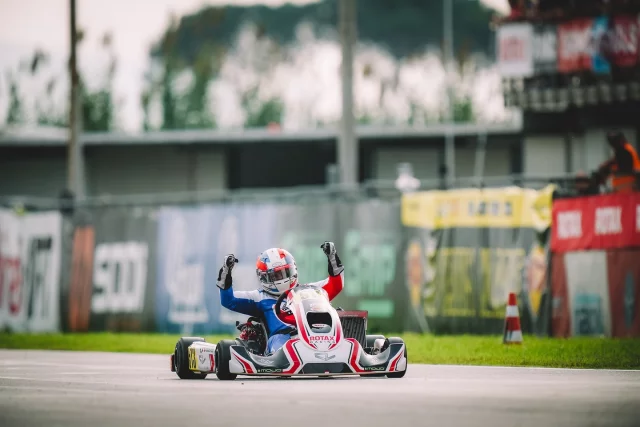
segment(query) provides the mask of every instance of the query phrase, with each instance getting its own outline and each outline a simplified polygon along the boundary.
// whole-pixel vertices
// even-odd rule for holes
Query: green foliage
[[[113,129],[114,115],[114,108],[111,88],[104,88],[93,92],[88,90],[83,83],[80,88],[81,90],[81,100],[82,126],[83,130],[88,132],[109,131]]]
[[[265,101],[259,99],[258,92],[259,88],[256,86],[244,93],[242,100],[242,105],[247,114],[246,117],[244,126],[247,128],[265,127],[272,123],[280,123],[284,107],[282,102],[276,98],[271,98]]]
[[[207,7],[196,13],[183,17],[176,27],[168,29],[152,50],[153,57],[166,57],[169,53],[176,56],[186,64],[193,64],[204,46],[212,40],[226,46],[234,43],[238,27],[245,22],[252,22],[260,27],[264,35],[283,45],[294,41],[296,26],[302,22],[310,22],[320,31],[336,29],[338,18],[337,0],[326,0],[302,6],[287,4],[277,8],[262,6],[243,7],[239,6]],[[371,42],[387,48],[395,57],[400,58],[421,52],[429,45],[440,46],[443,32],[443,0],[426,1],[422,0],[367,0],[358,4],[357,11],[358,39],[363,42]],[[484,7],[478,0],[459,0],[454,3],[454,17],[455,51],[468,50],[487,53],[492,39],[492,34],[489,28],[492,12]],[[166,49],[166,39],[174,39],[170,51]]]
[[[9,85],[9,106],[6,121],[7,125],[12,125],[21,124],[24,119],[24,114],[22,106],[22,101],[20,97],[19,90],[19,84],[17,79],[12,73],[8,73],[7,78]]]
[[[109,32],[103,35],[102,45],[106,52],[110,54],[111,59],[106,80],[101,87],[94,91],[89,90],[84,80],[80,78],[79,88],[81,96],[81,122],[83,130],[89,132],[107,132],[113,130],[115,122],[115,105],[113,97],[113,82],[117,65],[115,53],[111,50],[112,44],[112,36]]]
[[[474,121],[474,115],[472,101],[468,96],[464,100],[459,101],[454,104],[453,114],[454,122],[459,123],[469,123]]]
[[[215,119],[210,112],[207,103],[207,92],[209,84],[218,74],[224,55],[224,50],[219,44],[206,40],[199,44],[198,52],[194,54],[191,62],[187,64],[179,53],[179,44],[177,24],[174,20],[166,31],[156,49],[158,54],[155,58],[163,64],[163,71],[159,81],[149,81],[149,86],[143,94],[142,102],[144,113],[144,129],[149,130],[150,126],[148,117],[150,100],[154,94],[160,94],[163,115],[161,129],[167,130],[174,129],[203,129],[216,127]],[[186,93],[177,93],[175,86],[176,77],[184,70],[190,70],[193,74],[193,80],[190,87]],[[217,19],[214,15],[208,15],[204,21],[194,23],[194,34],[202,34],[207,22],[215,23]]]
[[[93,91],[88,88],[80,75],[79,89],[81,96],[81,121],[84,131],[108,131],[113,130],[115,122],[115,105],[113,97],[113,81],[117,64],[114,53],[110,50],[111,46],[111,35],[108,33],[103,36],[102,44],[106,52],[111,53],[111,60],[107,74],[107,80],[101,87]],[[40,125],[60,127],[68,127],[68,111],[56,110],[53,104],[52,96],[58,81],[52,77],[47,84],[45,92],[39,94],[35,103],[36,107],[35,116],[36,123]],[[23,102],[19,93],[18,77],[9,73],[10,98],[7,124],[20,124],[24,122]],[[28,63],[27,67],[21,67],[18,71],[18,75],[25,76],[37,76],[47,71],[45,67],[48,61],[48,54],[40,50],[36,50]]]

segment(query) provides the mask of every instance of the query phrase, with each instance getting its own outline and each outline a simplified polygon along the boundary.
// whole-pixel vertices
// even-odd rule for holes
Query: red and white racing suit
[[[289,330],[291,326],[285,323],[278,318],[275,312],[275,308],[276,298],[262,290],[246,291],[233,291],[232,286],[225,290],[220,290],[221,303],[226,308],[236,312],[264,319],[269,336],[267,344],[267,353],[272,354],[285,344],[290,337],[285,331]],[[324,280],[317,282],[307,284],[307,286],[321,287],[328,293],[329,300],[333,300],[342,290],[344,286],[344,271],[334,276],[330,276]]]

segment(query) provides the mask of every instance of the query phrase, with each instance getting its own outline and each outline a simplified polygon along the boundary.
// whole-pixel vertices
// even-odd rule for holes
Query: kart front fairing
[[[330,375],[388,373],[406,370],[406,355],[404,342],[391,342],[381,353],[373,355],[366,353],[361,342],[351,337],[345,337],[339,314],[331,305],[325,291],[320,288],[301,286],[291,290],[287,298],[289,309],[293,314],[296,331],[292,332],[291,337],[284,346],[271,355],[258,355],[251,352],[242,344],[230,346],[229,373],[241,375],[274,375],[278,376],[301,375]]]

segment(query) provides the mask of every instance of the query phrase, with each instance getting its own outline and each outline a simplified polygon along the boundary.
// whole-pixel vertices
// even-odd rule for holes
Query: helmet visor
[[[288,266],[278,267],[261,274],[261,280],[266,283],[272,283],[289,278],[292,276],[291,268],[287,265]]]

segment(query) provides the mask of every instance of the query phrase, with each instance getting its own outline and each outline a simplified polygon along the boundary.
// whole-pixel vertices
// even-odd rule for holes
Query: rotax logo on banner
[[[564,252],[599,249],[617,249],[640,247],[640,193],[620,194],[616,193],[587,197],[561,199],[554,201],[553,214],[554,221],[552,227],[552,251],[557,252]]]
[[[622,207],[604,207],[596,209],[596,218],[595,220],[594,231],[596,235],[609,235],[622,233],[623,228],[622,225]]]
[[[567,239],[580,238],[582,235],[582,213],[579,211],[568,211],[559,213],[557,217],[557,235],[559,239]]]

